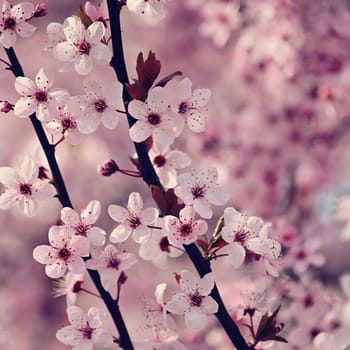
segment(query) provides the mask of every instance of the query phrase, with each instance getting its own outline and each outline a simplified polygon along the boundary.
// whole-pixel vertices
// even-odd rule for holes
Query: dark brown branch
[[[125,86],[129,81],[124,58],[123,46],[121,33],[120,14],[123,5],[114,0],[107,0],[108,6],[111,29],[113,52],[113,56],[111,65],[114,69],[118,79],[123,85],[123,98],[126,111],[128,104],[132,99],[128,93]],[[238,350],[252,350],[245,341],[238,328],[227,311],[224,305],[216,286],[210,295],[218,302],[219,309],[216,315],[232,342]],[[155,185],[164,192],[163,188],[151,162],[146,147],[145,142],[134,143],[138,157],[141,173],[145,182],[149,185]],[[198,248],[194,243],[185,247],[186,251],[201,277],[210,272],[212,272],[208,261],[203,258]],[[137,121],[128,114],[128,119],[130,127]]]
[[[36,117],[35,113],[30,116],[31,121],[49,164],[58,195],[59,200],[63,207],[73,207],[71,202],[61,173],[55,157],[55,147],[49,143],[41,122]],[[97,271],[92,270],[88,270],[88,272],[112,317],[120,336],[119,346],[126,350],[132,350],[134,349],[129,335],[118,305],[112,298],[109,293],[106,292],[101,283],[100,277]],[[24,72],[12,47],[8,49],[5,49],[7,55],[11,63],[12,68],[11,69],[13,73],[16,77],[24,76]]]

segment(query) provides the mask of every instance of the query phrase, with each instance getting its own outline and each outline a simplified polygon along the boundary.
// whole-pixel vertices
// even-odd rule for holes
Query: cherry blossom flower
[[[221,47],[225,45],[229,39],[232,31],[240,26],[240,22],[239,7],[239,3],[229,2],[210,2],[203,5],[202,12],[205,20],[199,28],[201,33],[205,36],[211,37],[215,45]]]
[[[101,309],[95,307],[91,307],[86,314],[80,307],[74,305],[67,308],[68,321],[72,324],[57,331],[56,336],[57,339],[64,344],[73,346],[73,350],[92,350],[94,344],[103,347],[109,347],[113,346],[113,338],[106,330],[102,328],[102,323],[106,313]]]
[[[54,285],[53,296],[58,297],[66,295],[67,306],[71,306],[76,304],[77,296],[82,290],[82,286],[84,282],[84,274],[76,274],[68,271],[64,277],[56,280]]]
[[[73,62],[76,72],[81,75],[86,75],[90,73],[93,67],[93,62],[102,65],[108,65],[111,59],[112,55],[111,51],[107,45],[100,43],[105,34],[105,26],[100,22],[93,22],[86,30],[80,19],[76,16],[72,16],[67,18],[63,24],[63,29],[66,40],[58,43],[54,46],[53,51],[54,56],[58,59],[65,62]]]
[[[166,0],[127,0],[127,6],[130,11],[142,14],[145,14],[159,20],[160,19],[164,17],[165,13],[164,9],[164,5],[166,2]]]
[[[53,278],[59,278],[64,275],[68,268],[74,273],[79,274],[83,273],[85,270],[85,264],[82,258],[83,257],[89,256],[89,242],[86,237],[74,235],[72,233],[68,232],[62,228],[61,230],[53,229],[49,229],[49,241],[51,245],[41,245],[36,247],[33,251],[33,258],[38,262],[45,265],[45,272],[48,277]]]
[[[168,328],[166,324],[162,323],[147,325],[142,328],[142,332],[140,332],[142,336],[142,340],[134,341],[135,349],[138,350],[186,350],[185,346],[178,341],[178,334],[173,330]]]
[[[158,326],[160,323],[170,329],[176,329],[176,324],[172,317],[167,313],[165,306],[164,297],[164,293],[167,286],[166,283],[161,283],[156,286],[154,296],[155,294],[155,300],[152,298],[144,297],[143,300],[147,326]]]
[[[32,159],[25,158],[18,170],[13,168],[5,167],[0,167],[0,182],[7,188],[0,196],[0,210],[6,210],[16,205],[20,205],[23,209],[26,216],[31,217],[36,215],[38,207],[37,200],[46,200],[54,197],[55,191],[53,186],[46,181],[41,180],[39,177],[39,168]]]
[[[186,173],[179,175],[177,179],[178,185],[175,189],[175,194],[184,201],[186,206],[193,205],[195,211],[203,218],[211,218],[213,214],[210,204],[221,205],[226,203],[229,198],[229,194],[219,187],[217,180],[218,176],[217,169],[213,167],[208,167],[210,168],[196,169],[192,170],[191,173]]]
[[[86,265],[88,269],[97,270],[101,277],[101,282],[105,290],[109,292],[114,299],[117,297],[118,287],[118,279],[121,273],[131,268],[134,264],[138,262],[138,259],[132,253],[119,252],[117,248],[111,244],[108,244],[101,253],[96,251],[92,251],[92,258],[87,261]]]
[[[151,135],[156,142],[165,145],[169,145],[174,141],[175,135],[173,128],[179,124],[179,119],[173,111],[169,107],[168,99],[164,88],[160,87],[155,87],[149,91],[147,100],[144,102],[137,100],[133,100],[129,103],[128,110],[133,117],[137,119],[136,123],[130,128],[130,137],[135,142],[143,142]]]
[[[174,314],[183,315],[184,317],[186,326],[193,331],[198,331],[204,327],[207,319],[207,314],[218,312],[218,303],[209,295],[215,284],[214,278],[212,273],[207,274],[199,281],[197,281],[194,275],[190,271],[184,270],[181,272],[180,285],[183,292],[175,294],[170,301],[166,303],[166,310]]]
[[[156,172],[159,177],[161,181],[163,186],[167,188],[173,188],[176,186],[177,182],[176,183],[177,174],[176,170],[185,168],[191,164],[191,160],[186,153],[183,152],[176,149],[171,151],[168,146],[164,146],[160,144],[153,143],[151,150],[149,151],[149,155]]]
[[[42,121],[50,121],[53,115],[57,114],[56,110],[68,97],[68,92],[65,90],[52,88],[54,81],[53,76],[45,71],[44,68],[41,67],[35,78],[35,82],[26,77],[17,77],[15,81],[15,89],[22,96],[16,103],[14,109],[15,114],[20,117],[27,117],[36,111],[37,118]]]
[[[79,114],[80,110],[78,104],[74,103],[74,99],[69,100],[71,101],[67,101],[65,105],[58,108],[52,120],[45,125],[46,128],[50,134],[59,139],[63,136],[66,141],[73,145],[79,144],[82,136],[78,129],[78,124],[80,116]]]
[[[146,225],[152,225],[157,220],[159,213],[157,209],[153,208],[149,208],[143,209],[143,202],[139,193],[134,192],[129,195],[127,209],[118,205],[110,205],[108,208],[108,213],[112,219],[120,224],[112,232],[110,236],[110,241],[113,243],[118,243],[126,241],[132,232],[132,238],[138,243],[145,242],[151,234],[151,229]]]
[[[182,248],[183,245],[187,245],[192,243],[197,240],[199,235],[203,235],[207,232],[208,228],[206,221],[202,220],[194,220],[195,216],[195,212],[192,206],[187,206],[181,210],[179,214],[179,218],[169,215],[164,218],[164,227],[168,235],[168,239],[169,243],[176,247]]]
[[[254,315],[256,311],[262,313],[266,312],[266,304],[267,300],[266,291],[265,289],[261,290],[247,290],[243,292],[241,292],[241,294],[243,301],[243,305],[238,305],[237,318],[239,320],[243,318],[247,313],[251,316],[253,316]]]
[[[230,263],[233,267],[237,268],[241,266],[246,258],[247,254],[253,254],[256,260],[264,261],[267,271],[272,275],[276,275],[277,271],[271,261],[275,260],[279,257],[281,250],[280,244],[276,241],[268,238],[268,230],[270,226],[270,223],[264,224],[263,220],[259,217],[252,216],[250,217],[239,212],[233,208],[226,208],[224,212],[224,225],[221,232],[221,237],[230,244],[224,248],[228,252],[230,259]]]
[[[246,248],[250,251],[254,253],[254,258],[259,262],[263,262],[267,273],[274,277],[278,277],[279,275],[277,264],[277,261],[280,256],[281,252],[281,246],[279,242],[268,237],[269,230],[272,225],[271,223],[265,223],[261,229],[257,237],[253,237],[246,241]]]
[[[8,1],[5,0],[1,2],[1,13],[2,17],[0,20],[0,42],[4,47],[8,49],[14,45],[17,39],[17,34],[22,37],[26,38],[32,35],[36,28],[32,25],[25,21],[33,14],[34,8],[33,4],[29,2],[22,2],[16,5],[12,6]]]
[[[61,211],[61,217],[62,225],[52,227],[51,230],[60,230],[65,229],[69,234],[86,237],[88,238],[89,242],[95,246],[104,246],[105,240],[106,232],[102,229],[93,225],[98,219],[101,213],[101,206],[100,202],[96,200],[91,200],[86,207],[82,209],[80,215],[73,209],[69,207],[64,207]]]
[[[87,1],[84,6],[85,13],[89,16],[92,21],[94,22],[98,21],[103,23],[105,27],[107,27],[107,23],[109,19],[108,16],[108,12],[107,1],[104,1],[100,2],[98,6],[96,6],[92,5],[90,1]]]
[[[168,257],[174,258],[178,257],[183,254],[183,251],[174,247],[170,245],[167,235],[162,230],[156,229],[152,229],[151,234],[148,240],[141,244],[139,250],[139,256],[143,259],[147,261],[151,261],[153,265],[161,269],[166,269],[168,264]],[[162,218],[155,222],[155,226],[163,227]]]
[[[122,86],[120,82],[108,83],[101,83],[87,78],[84,82],[84,89],[85,95],[77,97],[77,99],[81,109],[81,113],[84,117],[79,119],[78,124],[78,128],[82,133],[87,134],[94,132],[98,127],[101,122],[107,129],[114,129],[117,125],[119,119],[119,115],[116,111],[116,109],[124,109],[122,99]]]
[[[321,240],[315,237],[316,238],[311,238],[306,241],[302,244],[300,244],[291,248],[286,257],[285,261],[290,264],[295,270],[298,274],[302,274],[306,272],[309,266],[321,267],[325,262],[325,258],[323,254],[319,252],[319,250],[322,244]]]
[[[181,134],[185,124],[194,132],[202,132],[206,130],[205,120],[206,118],[201,109],[208,103],[211,93],[210,89],[197,89],[192,92],[192,84],[191,79],[185,78],[177,85],[176,92],[176,96],[172,105],[172,110],[176,113],[181,117],[181,123],[177,130],[177,135]]]

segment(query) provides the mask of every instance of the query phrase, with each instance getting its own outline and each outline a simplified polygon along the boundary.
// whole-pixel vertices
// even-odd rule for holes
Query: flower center
[[[192,196],[193,194],[193,199],[202,198],[204,197],[205,193],[204,188],[205,190],[205,185],[200,186],[196,184],[191,190]]]
[[[79,280],[80,281],[76,281],[73,286],[72,288],[72,292],[77,294],[78,293],[82,290],[82,286],[84,282]]]
[[[84,41],[79,44],[78,47],[78,51],[80,55],[89,55],[90,50],[92,46],[91,45],[91,44],[84,40]]]
[[[137,227],[141,225],[141,221],[139,217],[137,216],[132,216],[128,218],[128,223],[129,221],[130,226],[132,229],[136,229]]]
[[[120,259],[119,259],[115,257],[110,257],[109,261],[108,262],[107,268],[118,269],[121,262]]]
[[[32,191],[31,189],[32,185],[31,184],[23,183],[21,185],[20,183],[19,189],[21,194],[27,196],[28,196],[32,195]]]
[[[85,236],[85,237],[87,236],[88,228],[87,226],[82,223],[80,223],[74,226],[75,234],[78,235]]]
[[[94,103],[95,109],[98,113],[103,113],[104,111],[107,107],[107,105],[104,99],[100,99],[98,100]]]
[[[200,307],[202,303],[203,297],[204,296],[202,296],[197,292],[193,293],[192,293],[189,295],[190,297],[191,306]]]
[[[4,20],[4,30],[8,29],[10,30],[14,30],[16,26],[16,19],[12,17],[9,17]]]
[[[160,250],[167,253],[170,253],[170,249],[169,246],[170,248],[169,242],[167,237],[165,236],[166,237],[162,237],[159,243]]]
[[[76,122],[72,117],[68,116],[65,116],[61,121],[61,125],[64,131],[71,129],[75,129],[77,127],[77,123]]]
[[[93,330],[88,324],[84,327],[79,329],[79,330],[82,334],[83,338],[87,339],[91,339],[92,337]]]
[[[161,118],[159,114],[155,113],[151,112],[153,113],[150,113],[147,117],[148,122],[152,125],[159,125],[161,122]]]
[[[247,237],[247,232],[243,230],[236,232],[235,235],[234,240],[235,242],[244,243]]]
[[[69,260],[68,259],[71,255],[71,253],[69,249],[65,248],[61,248],[58,253],[58,257],[63,260],[65,261]]]
[[[45,91],[40,90],[35,92],[35,96],[36,100],[40,103],[41,102],[47,102],[47,92]]]
[[[185,236],[189,235],[192,231],[192,226],[189,224],[182,224],[180,228],[181,236]]]
[[[166,158],[162,155],[160,155],[156,156],[153,160],[153,163],[159,168],[164,166],[166,162]]]
[[[188,103],[184,101],[185,102],[181,102],[178,109],[178,113],[181,114],[185,114],[187,113],[189,108]]]

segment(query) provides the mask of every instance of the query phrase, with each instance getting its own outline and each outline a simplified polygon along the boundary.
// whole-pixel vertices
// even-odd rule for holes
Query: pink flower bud
[[[118,279],[118,284],[121,285],[125,283],[128,277],[124,271],[122,271]]]
[[[104,176],[110,176],[115,173],[119,170],[119,168],[115,161],[113,159],[109,159],[102,163],[97,166],[98,173]]]
[[[37,4],[34,10],[33,17],[41,17],[45,16],[48,12],[48,6],[46,4],[42,3],[38,4]]]
[[[13,108],[14,106],[12,104],[7,101],[4,101],[0,102],[0,111],[4,113],[7,113],[14,109]]]

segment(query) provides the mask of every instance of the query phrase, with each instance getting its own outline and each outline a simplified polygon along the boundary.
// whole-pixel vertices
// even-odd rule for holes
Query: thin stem
[[[29,117],[31,121],[48,162],[50,167],[58,195],[58,198],[63,207],[68,207],[73,208],[73,206],[70,199],[61,173],[55,157],[55,149],[54,145],[50,144],[40,121],[36,117],[35,112]],[[112,317],[120,336],[120,347],[121,347],[127,350],[132,350],[134,349],[129,335],[118,305],[112,298],[108,292],[106,292],[102,285],[98,272],[94,270],[88,270],[88,272]],[[16,77],[24,76],[24,72],[12,47],[5,50],[8,57],[11,63],[11,70]]]
[[[132,99],[127,91],[126,86],[129,82],[124,56],[123,45],[121,33],[120,13],[123,5],[115,0],[107,0],[111,29],[113,53],[113,57],[111,61],[111,65],[114,69],[118,79],[123,85],[123,99],[126,111],[128,111],[128,104]],[[227,311],[215,284],[211,295],[217,302],[219,306],[219,311],[215,314],[232,342],[238,350],[252,350],[245,341],[238,328]],[[164,194],[164,190],[152,164],[148,154],[145,142],[134,143],[138,158],[140,170],[144,180],[147,184],[157,186]],[[203,258],[198,248],[194,243],[185,247],[186,251],[201,277],[208,273],[212,272],[208,261]],[[129,128],[137,121],[128,113]]]
[[[96,297],[101,298],[101,296],[93,292],[81,287],[80,290],[86,293]]]

